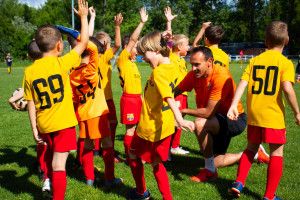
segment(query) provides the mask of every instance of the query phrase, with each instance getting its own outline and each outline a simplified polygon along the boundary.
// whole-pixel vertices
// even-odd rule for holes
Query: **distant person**
[[[294,67],[292,62],[282,55],[283,47],[287,45],[289,40],[288,31],[288,27],[286,23],[279,21],[273,21],[266,28],[265,42],[268,49],[263,53],[252,59],[242,75],[241,80],[236,91],[227,115],[230,120],[237,120],[240,116],[238,110],[238,104],[248,84],[247,96],[248,126],[247,131],[248,137],[248,142],[247,147],[240,160],[236,179],[229,191],[235,196],[239,197],[242,190],[244,188],[246,179],[250,170],[256,153],[261,143],[268,143],[270,148],[270,159],[268,167],[266,188],[263,200],[280,200],[275,194],[283,172],[283,151],[286,140],[285,114],[284,107],[284,103],[282,99],[282,90],[286,97],[286,99],[290,105],[294,114],[296,124],[300,126],[300,113],[295,92],[293,88],[294,78]]]
[[[8,74],[11,74],[12,72],[12,65],[13,59],[10,53],[7,53],[6,58],[5,56],[5,61],[8,69],[6,70],[8,70]]]
[[[241,49],[239,53],[240,57],[240,65],[241,63],[240,67],[241,69],[243,65],[243,61],[244,57],[243,59],[244,55],[244,51]]]
[[[198,46],[198,42],[204,37],[204,44],[209,48],[210,48],[213,54],[214,61],[214,65],[219,65],[228,69],[229,69],[229,57],[223,50],[219,48],[219,45],[223,37],[225,32],[221,26],[213,25],[209,22],[204,22],[206,23],[203,23],[201,28],[195,39],[193,43],[193,47],[194,47]]]
[[[69,77],[69,70],[73,67],[79,66],[80,60],[80,56],[86,48],[88,40],[88,22],[87,18],[88,12],[88,3],[84,0],[78,0],[78,12],[81,22],[81,40],[70,52],[61,57],[63,50],[63,42],[61,33],[54,26],[48,25],[41,26],[36,32],[35,37],[36,42],[42,54],[42,58],[37,60],[31,65],[25,69],[24,82],[25,99],[28,101],[28,110],[33,136],[37,144],[46,142],[48,147],[52,152],[52,159],[49,163],[51,171],[51,180],[53,192],[53,199],[64,199],[67,184],[66,171],[66,163],[69,151],[76,150],[76,131],[75,126],[78,124],[74,110],[72,99],[72,94]]]

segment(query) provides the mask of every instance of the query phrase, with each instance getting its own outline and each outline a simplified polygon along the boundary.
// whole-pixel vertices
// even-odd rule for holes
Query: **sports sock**
[[[76,158],[77,160],[80,164],[81,166],[82,164],[82,159],[84,148],[84,138],[78,138],[77,143],[77,154]]]
[[[47,145],[43,144],[37,144],[36,151],[37,149],[37,158],[38,164],[40,168],[40,169],[43,173],[44,177],[43,177],[44,179],[48,178],[47,176],[47,172],[45,171],[47,171],[46,167],[45,156],[47,148]]]
[[[269,199],[273,199],[274,196],[279,183],[282,175],[283,167],[283,157],[279,156],[272,156],[271,155],[270,160],[268,167],[267,178],[266,191],[264,197],[266,197]]]
[[[99,151],[100,149],[100,139],[94,139],[94,149],[95,151]]]
[[[166,169],[163,164],[164,163],[159,163],[153,167],[153,171],[155,178],[156,179],[159,190],[161,193],[164,200],[172,200],[172,196],[169,183],[168,177]]]
[[[64,200],[64,197],[66,189],[67,181],[66,176],[66,172],[64,171],[53,171],[52,178],[52,182],[53,196],[53,200]]]
[[[115,122],[110,122],[111,137],[112,143],[113,143],[113,147],[114,149],[115,139],[116,131],[117,123]]]
[[[240,182],[244,185],[245,185],[245,181],[248,175],[248,173],[254,160],[255,153],[247,149],[243,152],[243,153],[241,157],[239,165],[237,174],[237,178],[236,181]]]
[[[144,174],[144,168],[143,164],[140,159],[131,159],[129,158],[128,160],[134,180],[135,180],[136,188],[137,193],[142,194],[146,191],[146,186]]]
[[[214,163],[214,157],[208,157],[210,158],[205,158],[205,168],[212,172],[215,172],[216,170]]]
[[[172,136],[172,142],[171,146],[172,148],[176,148],[180,146],[180,141],[182,130],[181,128],[177,128],[176,127],[175,132]]]
[[[126,135],[126,132],[124,138],[123,142],[126,156],[127,161],[129,157],[129,151],[130,147],[133,137],[133,136]]]
[[[114,173],[114,151],[112,147],[111,147],[104,149],[103,147],[102,152],[102,156],[104,161],[105,167],[105,180],[108,181],[113,180],[115,178]]]
[[[94,161],[93,150],[85,149],[84,147],[82,158],[82,164],[83,170],[86,180],[94,180]]]

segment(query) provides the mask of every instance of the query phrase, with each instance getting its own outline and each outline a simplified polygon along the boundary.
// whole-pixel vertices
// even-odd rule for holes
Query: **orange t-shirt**
[[[109,49],[107,49],[104,54],[100,56],[99,67],[101,73],[100,77],[101,79],[101,85],[104,91],[106,100],[113,99],[111,84],[112,67],[110,63],[110,61],[114,56],[113,49],[111,48]]]
[[[235,83],[228,69],[214,64],[212,73],[208,77],[204,78],[196,78],[193,71],[190,71],[184,79],[179,85],[178,88],[182,91],[190,91],[194,88],[196,95],[196,100],[197,108],[205,108],[207,105],[209,100],[220,101],[216,112],[226,116],[229,108],[232,102],[232,101],[236,87]],[[238,108],[239,113],[243,113],[244,111],[242,104],[239,101]]]
[[[73,99],[75,106],[76,110],[76,114],[78,121],[82,121],[94,118],[102,115],[108,113],[108,109],[104,95],[104,93],[100,86],[101,86],[99,78],[100,74],[98,66],[99,64],[98,52],[97,48],[95,44],[89,41],[87,48],[90,56],[88,64],[83,64],[79,67],[73,70],[70,74],[71,84],[73,92]]]

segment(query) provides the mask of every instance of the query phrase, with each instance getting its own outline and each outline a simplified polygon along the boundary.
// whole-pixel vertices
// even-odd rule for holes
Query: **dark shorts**
[[[238,120],[231,120],[227,118],[228,117],[218,113],[217,112],[216,117],[220,126],[220,130],[218,135],[212,135],[213,141],[213,151],[215,155],[225,154],[226,153],[230,143],[232,137],[236,136],[242,133],[245,129],[247,125],[247,114],[243,113],[239,115]]]

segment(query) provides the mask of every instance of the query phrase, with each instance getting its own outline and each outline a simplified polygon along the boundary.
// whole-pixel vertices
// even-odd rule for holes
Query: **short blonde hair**
[[[265,38],[266,47],[271,48],[278,46],[285,46],[288,41],[288,26],[285,22],[279,21],[273,21],[266,27]]]
[[[175,34],[177,35],[173,35],[173,40],[172,38],[173,44],[173,50],[178,48],[178,46],[182,44],[184,39],[189,40],[189,39],[186,35],[182,34]]]
[[[139,54],[143,55],[147,52],[145,51],[152,51],[161,53],[163,56],[168,57],[170,52],[169,48],[167,46],[166,42],[162,37],[160,32],[159,31],[155,31],[146,35],[142,38],[140,40],[137,45],[137,50]]]
[[[102,44],[106,43],[104,44],[111,44],[111,37],[106,32],[102,31],[98,32],[97,32],[95,36]]]

